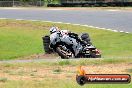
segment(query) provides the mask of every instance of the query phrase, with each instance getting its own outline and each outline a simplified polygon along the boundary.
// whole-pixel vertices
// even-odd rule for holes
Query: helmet
[[[50,32],[51,34],[58,31],[59,30],[55,27],[51,27],[50,30]]]

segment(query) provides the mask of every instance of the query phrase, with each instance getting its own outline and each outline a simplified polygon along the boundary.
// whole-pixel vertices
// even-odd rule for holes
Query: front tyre
[[[56,47],[56,52],[57,52],[59,56],[61,56],[62,59],[69,59],[74,57],[74,54],[68,49],[64,49],[64,46],[60,45]]]

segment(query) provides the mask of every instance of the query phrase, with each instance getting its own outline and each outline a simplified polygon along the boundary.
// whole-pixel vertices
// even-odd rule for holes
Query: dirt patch
[[[46,78],[63,79],[75,79],[75,77],[77,73],[77,66],[42,66],[38,67],[37,65],[37,67],[33,66],[33,67],[28,66],[24,66],[22,67],[13,67],[15,68],[9,67],[0,67],[0,77],[4,77],[9,79],[10,80],[42,80]],[[85,69],[86,73],[91,74],[124,74],[128,73],[126,74],[131,74],[131,72],[128,72],[127,69],[132,69],[132,64],[130,63],[122,63],[120,64],[114,64],[98,65],[92,65],[84,66],[83,68]]]
[[[60,57],[56,54],[33,54],[33,55],[22,57],[16,59],[19,60],[24,60],[37,59],[56,59]]]
[[[0,21],[0,27],[16,27],[14,28],[18,27],[19,29],[19,27],[29,29],[34,29],[34,30],[38,29],[42,29],[49,30],[50,26],[45,25],[41,24],[37,23],[39,24],[34,24],[29,22],[31,21],[20,21],[22,20],[18,21],[19,20],[15,21],[11,20],[12,21],[6,20],[4,21]]]
[[[125,70],[128,69],[132,68],[132,63],[131,65],[127,63],[122,63],[120,64],[112,64],[100,65],[96,66],[96,65],[84,67],[86,69],[87,73],[98,74],[107,74],[105,73],[110,74],[123,74],[130,73]]]

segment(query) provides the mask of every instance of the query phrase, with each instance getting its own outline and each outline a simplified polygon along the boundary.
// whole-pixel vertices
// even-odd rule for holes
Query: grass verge
[[[42,40],[42,36],[50,34],[49,33],[49,28],[54,25],[55,25],[61,28],[62,29],[68,29],[79,34],[85,32],[89,33],[92,40],[93,44],[94,45],[101,50],[103,58],[104,57],[131,57],[132,53],[131,51],[132,49],[132,45],[131,47],[132,41],[132,34],[120,33],[105,30],[101,30],[93,28],[78,26],[71,25],[67,24],[62,24],[43,22],[22,21],[10,20],[0,20],[0,60],[14,59],[20,57],[28,56],[28,55],[44,53],[43,48]]]
[[[19,81],[9,81],[5,83],[0,84],[1,87],[8,88],[53,88],[51,87],[58,88],[131,88],[132,86],[131,82],[130,84],[87,84],[83,86],[78,85],[75,80],[76,79],[71,80],[65,79],[67,80],[57,80],[49,78],[50,79],[47,79],[40,81],[35,80],[31,81],[21,81],[23,80]]]
[[[102,65],[102,63],[96,64],[95,63],[87,62],[88,60],[81,61],[63,60],[64,61],[53,63],[53,62],[48,63],[42,62],[38,63],[29,62],[31,63],[0,63],[0,76],[1,74],[0,83],[0,88],[53,88],[51,87],[58,88],[130,88],[132,87],[132,83],[128,84],[87,84],[83,86],[78,85],[76,82],[75,77],[77,73],[77,68],[79,65],[86,65],[85,68],[85,70],[88,74],[93,73],[100,74],[98,73],[102,72],[106,74],[111,73],[118,73],[120,74],[125,72],[126,73],[130,73],[130,75],[132,75],[131,70],[132,63],[117,64],[115,63],[112,64]],[[94,60],[94,62],[98,62],[96,61]],[[83,61],[83,64],[82,63]],[[129,65],[131,66],[128,66]]]

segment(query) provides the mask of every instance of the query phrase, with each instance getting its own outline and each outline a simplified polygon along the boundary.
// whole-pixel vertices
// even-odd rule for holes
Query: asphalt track
[[[119,31],[132,32],[132,11],[128,11],[122,10],[124,11],[118,10],[89,10],[85,9],[81,10],[80,9],[78,10],[70,9],[72,10],[56,9],[16,9],[0,8],[0,18],[6,18],[17,19],[34,20],[47,21],[60,22],[76,24],[87,25],[103,28],[105,28]]]

